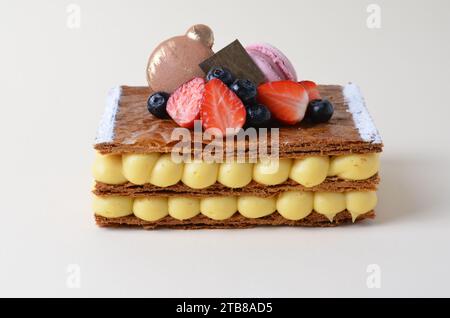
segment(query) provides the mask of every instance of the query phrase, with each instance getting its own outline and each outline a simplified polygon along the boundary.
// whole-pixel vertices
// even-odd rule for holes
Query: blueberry
[[[267,127],[269,124],[271,120],[271,113],[268,108],[264,105],[260,104],[253,104],[246,107],[247,114],[246,117],[246,125],[252,127]]]
[[[334,110],[333,105],[327,100],[316,99],[311,101],[308,106],[306,114],[306,117],[314,123],[324,123],[328,121],[329,121],[333,114]]]
[[[221,67],[213,67],[208,73],[206,78],[208,82],[209,81],[213,79],[218,79],[228,86],[232,84],[234,82],[234,78],[230,71],[228,69]]]
[[[236,95],[245,103],[243,104],[251,103],[256,97],[257,93],[257,89],[255,84],[249,80],[247,80],[237,79],[230,87],[232,91],[236,93]]]
[[[157,92],[153,94],[148,98],[147,105],[148,111],[156,117],[162,119],[166,119],[170,118],[166,110],[167,103],[170,96],[168,93],[162,92]]]

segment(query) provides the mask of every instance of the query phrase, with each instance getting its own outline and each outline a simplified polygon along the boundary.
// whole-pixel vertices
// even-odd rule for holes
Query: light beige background
[[[3,1],[0,5],[1,174],[0,296],[364,296],[449,296],[450,191],[449,181],[450,1],[282,1],[193,1],[72,1],[81,7],[81,28],[67,28],[67,1]],[[152,48],[167,37],[184,32],[189,26],[199,22],[208,24],[215,30],[217,50],[238,37],[243,43],[266,41],[278,46],[291,58],[301,77],[323,83],[344,83],[354,81],[360,85],[385,143],[377,221],[361,225],[331,229],[257,229],[237,231],[140,231],[99,229],[94,225],[90,207],[92,144],[108,88],[118,84],[145,85],[145,65]],[[373,2],[381,5],[381,29],[367,29],[367,5]],[[369,289],[366,285],[368,264],[378,264],[381,269],[381,289]],[[73,289],[67,287],[68,264],[77,264],[81,272],[81,288]]]

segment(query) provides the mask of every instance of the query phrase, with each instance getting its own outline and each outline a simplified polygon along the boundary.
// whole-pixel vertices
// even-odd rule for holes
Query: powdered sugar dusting
[[[118,86],[111,89],[108,93],[106,101],[106,106],[103,114],[97,131],[97,135],[95,141],[96,144],[101,143],[112,142],[114,137],[114,132],[115,120],[117,112],[119,107],[119,103],[122,91],[121,87]]]
[[[355,125],[357,128],[361,137],[364,141],[369,142],[376,144],[381,144],[382,142],[381,137],[365,105],[365,102],[358,86],[352,83],[348,83],[343,90],[344,97],[348,104],[348,111],[352,114]]]

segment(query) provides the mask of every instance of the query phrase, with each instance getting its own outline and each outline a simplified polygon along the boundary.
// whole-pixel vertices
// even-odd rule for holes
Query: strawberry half
[[[298,83],[300,84],[307,90],[309,98],[310,101],[318,99],[321,99],[321,97],[316,83],[312,81],[302,81]]]
[[[193,128],[195,120],[199,119],[200,114],[200,110],[205,88],[205,79],[197,77],[187,82],[177,89],[169,98],[166,109],[169,115],[179,126],[187,128]]]
[[[274,118],[285,124],[293,125],[301,121],[304,117],[309,100],[307,90],[300,84],[293,81],[279,81],[275,82],[271,82],[263,84],[258,87],[258,101],[267,106],[270,110]]]
[[[229,128],[237,129],[242,128],[245,123],[246,117],[246,111],[242,102],[235,93],[230,90],[220,79],[211,79],[205,86],[204,96],[201,108],[201,116],[202,124],[205,129],[216,128],[224,135],[226,134],[226,129]]]

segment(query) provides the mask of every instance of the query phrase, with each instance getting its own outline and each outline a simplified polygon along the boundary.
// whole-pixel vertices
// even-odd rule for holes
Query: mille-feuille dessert
[[[148,87],[121,86],[110,90],[95,142],[96,158],[93,166],[94,184],[93,210],[97,224],[101,226],[133,226],[147,229],[162,228],[196,229],[203,228],[240,228],[258,226],[332,226],[374,218],[377,199],[379,156],[383,146],[377,130],[367,110],[359,88],[355,84],[337,85],[317,85],[311,81],[299,79],[291,62],[279,49],[264,43],[243,47],[237,40],[215,54],[212,50],[214,39],[212,31],[205,25],[194,25],[186,34],[163,41],[151,54],[147,67]]]

